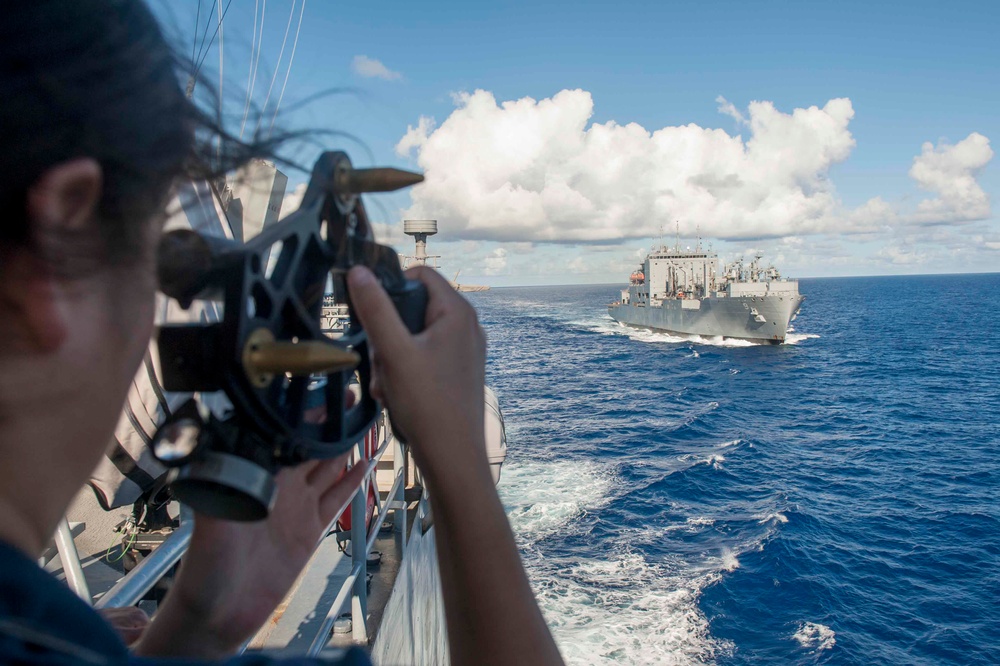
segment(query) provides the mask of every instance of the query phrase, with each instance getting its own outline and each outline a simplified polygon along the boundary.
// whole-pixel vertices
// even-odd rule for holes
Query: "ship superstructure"
[[[782,278],[775,266],[763,266],[759,255],[748,263],[741,259],[726,265],[720,274],[718,254],[703,250],[700,241],[695,249],[660,246],[649,253],[639,268],[631,274],[629,284],[621,293],[621,300],[607,306],[610,316],[622,324],[672,333],[740,339],[778,344],[784,342],[789,323],[795,317],[804,299],[799,293],[797,281]]]

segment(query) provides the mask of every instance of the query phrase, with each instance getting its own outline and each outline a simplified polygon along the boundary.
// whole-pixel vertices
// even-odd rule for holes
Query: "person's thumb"
[[[399,316],[393,303],[372,272],[365,267],[356,266],[348,273],[347,282],[354,310],[360,319],[372,345],[383,358],[389,358],[402,351],[409,346],[411,336]]]

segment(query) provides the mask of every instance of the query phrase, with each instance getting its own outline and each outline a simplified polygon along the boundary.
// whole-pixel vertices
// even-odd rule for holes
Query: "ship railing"
[[[347,509],[351,515],[350,544],[351,570],[340,588],[307,652],[310,656],[319,654],[330,640],[334,624],[350,600],[353,643],[368,644],[368,576],[367,563],[376,539],[388,515],[392,512],[395,529],[401,533],[402,553],[406,553],[407,531],[407,505],[405,491],[409,452],[407,446],[394,436],[383,413],[378,431],[381,435],[379,446],[370,458],[365,458],[363,438],[355,448],[353,458],[356,464],[367,464],[367,470],[361,485],[336,513],[338,520]],[[144,559],[97,600],[93,602],[68,522],[64,519],[57,530],[55,540],[68,586],[79,596],[99,609],[136,605],[182,558],[189,545],[195,521],[189,511],[182,507],[179,526]],[[393,483],[384,500],[375,492],[376,514],[370,524],[366,524],[367,502],[370,484],[375,483],[378,466],[389,447],[393,447]],[[323,539],[337,538],[336,518],[324,533]]]

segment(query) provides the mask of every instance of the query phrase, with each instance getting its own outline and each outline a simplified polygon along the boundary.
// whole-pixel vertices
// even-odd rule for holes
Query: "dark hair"
[[[51,166],[76,157],[93,157],[102,166],[104,181],[99,209],[100,238],[45,239],[62,251],[93,262],[121,264],[135,257],[145,223],[163,204],[170,185],[179,176],[204,177],[232,170],[252,156],[269,156],[273,143],[242,142],[224,131],[208,112],[201,111],[182,89],[180,81],[191,75],[191,65],[182,61],[169,46],[153,16],[142,0],[35,0],[5,4],[0,29],[0,85],[5,97],[0,105],[0,194],[3,218],[0,224],[0,249],[11,244],[39,246],[39,240],[31,237],[25,210],[26,194],[33,183]],[[223,147],[212,165],[206,157],[217,154],[209,142],[219,136]],[[43,256],[53,254],[40,247]]]

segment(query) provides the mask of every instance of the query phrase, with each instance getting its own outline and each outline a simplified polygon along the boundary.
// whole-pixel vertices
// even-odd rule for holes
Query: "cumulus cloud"
[[[499,103],[490,92],[481,90],[457,96],[458,108],[438,127],[426,117],[409,129],[396,148],[401,155],[415,152],[428,180],[413,192],[414,205],[407,213],[438,218],[459,237],[501,240],[588,242],[657,236],[661,225],[679,220],[683,231],[691,232],[697,223],[705,235],[721,238],[763,237],[828,230],[837,203],[826,175],[831,165],[846,158],[855,145],[847,125],[855,113],[848,99],[833,99],[824,106],[781,113],[769,102],[753,102],[748,109],[749,140],[692,124],[649,131],[635,123],[588,124],[594,109],[591,94],[582,90],[565,90],[546,100],[523,99]]]
[[[396,71],[391,70],[378,60],[364,55],[355,55],[351,64],[351,68],[354,73],[365,78],[377,78],[385,80],[397,80],[402,78],[402,74]]]
[[[920,186],[938,195],[908,213],[877,196],[856,209],[844,209],[829,178],[830,167],[847,159],[856,144],[848,126],[855,114],[850,99],[832,99],[824,105],[783,112],[767,101],[752,102],[744,113],[720,95],[718,109],[748,131],[748,138],[692,124],[649,130],[635,123],[591,123],[594,105],[589,91],[567,89],[541,101],[530,98],[499,102],[489,91],[456,94],[456,108],[440,126],[425,116],[408,129],[395,148],[400,156],[413,155],[427,176],[424,184],[414,190],[408,216],[438,218],[453,238],[537,242],[607,242],[654,237],[678,220],[682,234],[692,236],[697,226],[704,237],[735,240],[829,233],[869,233],[891,225],[980,219],[989,214],[989,203],[974,177],[992,155],[987,138],[975,133],[956,145],[925,146],[910,172]]]
[[[501,247],[495,249],[489,254],[485,258],[483,262],[485,267],[484,274],[492,276],[502,273],[507,266],[507,257],[508,253],[506,249]]]
[[[419,150],[423,144],[427,142],[429,135],[435,130],[435,124],[433,119],[425,116],[419,118],[417,126],[409,126],[405,134],[396,145],[395,149],[398,155],[408,155],[415,149]]]
[[[921,201],[912,217],[915,222],[923,224],[935,224],[971,221],[984,219],[990,215],[990,200],[976,180],[978,173],[994,156],[987,137],[975,132],[956,144],[950,145],[942,141],[936,146],[929,142],[923,144],[921,154],[914,158],[909,174],[922,189],[935,193],[937,197]]]

